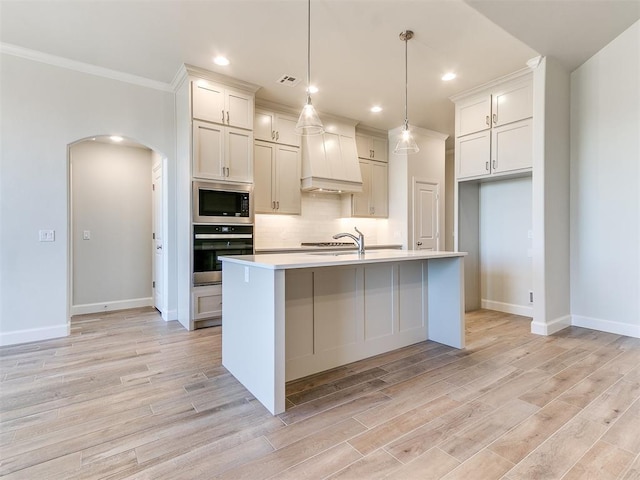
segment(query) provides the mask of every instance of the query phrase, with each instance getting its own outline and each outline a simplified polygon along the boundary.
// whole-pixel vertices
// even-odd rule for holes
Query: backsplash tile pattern
[[[338,194],[302,193],[302,215],[270,215],[256,214],[255,219],[255,238],[254,243],[256,249],[298,247],[303,242],[330,242],[334,234],[341,232],[355,233],[353,229],[355,225],[365,234],[365,244],[400,244],[400,240],[392,240],[388,219],[347,218],[342,217],[343,200]],[[349,241],[345,239],[339,241]]]

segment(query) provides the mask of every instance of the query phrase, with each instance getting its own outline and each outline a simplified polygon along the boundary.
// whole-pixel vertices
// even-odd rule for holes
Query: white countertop
[[[449,258],[467,256],[465,252],[430,251],[422,250],[372,250],[360,255],[356,252],[348,251],[333,251],[311,252],[233,256],[223,256],[219,258],[224,262],[230,262],[255,267],[275,270],[333,266],[356,264],[378,263],[438,258]]]
[[[336,246],[299,246],[283,247],[261,248],[255,248],[255,254],[268,254],[291,253],[298,253],[322,251],[341,251],[354,250],[357,248],[354,242],[352,245]],[[393,249],[402,249],[402,244],[379,244],[377,245],[366,245],[366,250]]]

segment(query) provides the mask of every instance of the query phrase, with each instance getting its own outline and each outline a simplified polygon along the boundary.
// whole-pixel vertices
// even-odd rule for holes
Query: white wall
[[[101,134],[121,134],[168,156],[168,178],[175,178],[174,154],[175,150],[174,97],[172,93],[79,72],[2,53],[0,77],[1,127],[2,135],[0,165],[0,344],[10,344],[68,335],[70,291],[68,277],[69,254],[68,245],[68,145],[78,140]],[[38,242],[38,229],[55,229],[55,242],[47,243]],[[173,187],[170,183],[167,193],[172,204]],[[175,219],[169,217],[170,228]]]
[[[480,277],[481,307],[485,308],[528,316],[533,315],[528,295],[532,287],[532,259],[530,255],[532,247],[528,233],[532,230],[531,221],[532,204],[531,177],[524,177],[480,184],[479,190],[480,244]]]
[[[152,206],[151,183],[152,152],[148,149],[124,146],[91,141],[84,141],[73,145],[70,149],[72,196],[72,225],[73,277],[72,314],[85,313],[153,305],[152,290]],[[88,239],[84,239],[84,232],[89,232]]]
[[[571,74],[571,311],[573,324],[618,333],[640,337],[640,72],[640,22],[637,22]]]

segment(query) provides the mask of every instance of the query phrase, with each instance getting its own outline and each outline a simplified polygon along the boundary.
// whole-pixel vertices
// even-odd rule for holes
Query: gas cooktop
[[[335,247],[352,246],[356,245],[352,242],[302,242],[301,245],[302,246],[327,247]]]

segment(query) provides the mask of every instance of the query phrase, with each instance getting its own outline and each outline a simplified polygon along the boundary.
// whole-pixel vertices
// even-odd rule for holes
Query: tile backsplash
[[[347,218],[342,217],[343,200],[340,195],[317,193],[302,193],[302,215],[284,215],[256,214],[255,219],[255,228],[254,241],[256,249],[299,247],[302,242],[328,242],[333,241],[332,236],[337,233],[344,232],[355,233],[353,229],[355,225],[365,234],[366,244],[370,245],[381,244],[401,244],[400,239],[392,240],[387,219]],[[350,239],[342,239],[338,241],[347,241]]]

